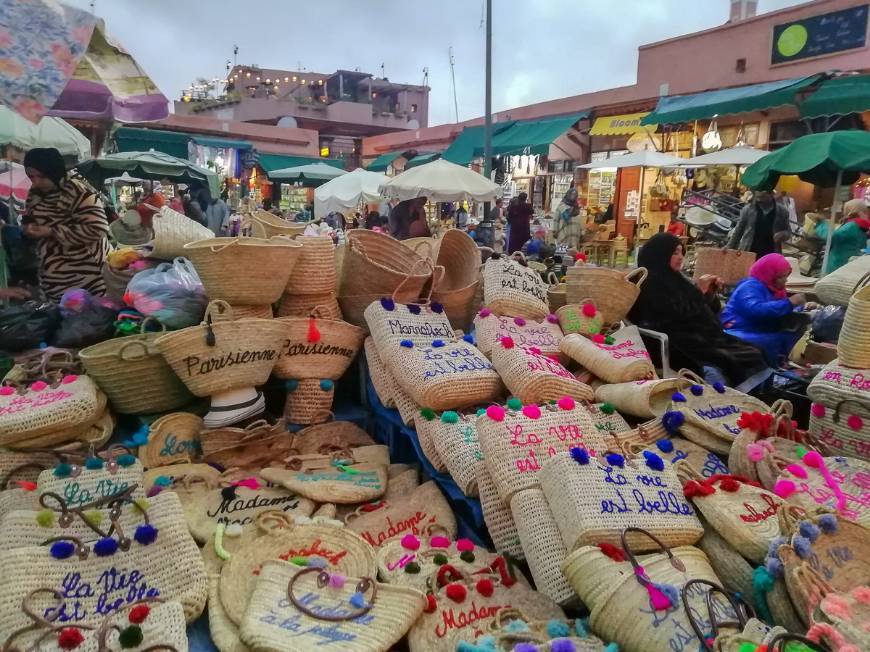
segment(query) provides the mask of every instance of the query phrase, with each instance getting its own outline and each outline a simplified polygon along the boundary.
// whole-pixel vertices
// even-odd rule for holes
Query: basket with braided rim
[[[263,209],[259,209],[243,215],[244,219],[243,229],[250,228],[251,233],[254,237],[261,238],[270,238],[274,236],[285,236],[291,238],[301,236],[308,223],[296,223],[288,221]]]
[[[506,337],[510,338],[516,345],[537,348],[546,355],[560,355],[559,344],[563,336],[558,324],[551,314],[544,319],[539,321],[517,317],[501,316],[494,314],[489,308],[482,308],[475,317],[473,323],[478,347],[485,355],[490,356],[494,347]]]
[[[344,252],[339,294],[341,297],[362,295],[392,296],[401,285],[401,290],[395,298],[399,301],[412,301],[418,299],[432,272],[419,265],[424,259],[399,241],[387,235],[363,229],[354,229],[347,232],[347,242]]]
[[[316,307],[309,317],[292,317],[278,318],[279,322],[286,325],[287,333],[281,357],[273,369],[273,375],[279,378],[312,378],[338,380],[351,364],[363,342],[365,335],[363,330],[346,322],[322,317],[329,312],[324,308]]]

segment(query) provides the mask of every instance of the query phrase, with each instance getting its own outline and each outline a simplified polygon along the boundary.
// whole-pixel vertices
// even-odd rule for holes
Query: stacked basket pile
[[[336,299],[337,283],[336,258],[336,249],[331,238],[324,236],[300,236],[294,240],[301,245],[300,255],[293,272],[288,279],[281,295],[277,313],[279,317],[308,317],[316,307],[323,317],[335,320],[342,319],[342,314]]]

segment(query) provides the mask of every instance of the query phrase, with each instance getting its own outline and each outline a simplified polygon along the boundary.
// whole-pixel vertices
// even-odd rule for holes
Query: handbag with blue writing
[[[731,472],[719,456],[688,440],[680,437],[662,437],[649,444],[632,445],[629,449],[642,455],[645,450],[656,454],[672,464],[683,461],[705,478],[720,474],[727,474]]]
[[[618,545],[627,527],[643,528],[643,534],[629,534],[628,539],[634,550],[645,551],[660,541],[669,546],[694,544],[703,536],[703,528],[691,505],[683,495],[682,487],[674,467],[652,452],[633,458],[601,451],[594,458],[585,450],[577,449],[567,453],[559,453],[546,461],[539,475],[541,484],[568,552],[585,545],[607,544]],[[655,541],[648,537],[648,532],[656,536]]]
[[[194,462],[199,460],[202,453],[199,436],[204,427],[202,418],[195,414],[187,412],[176,412],[164,415],[152,422],[148,430],[146,443],[139,446],[137,455],[144,466],[150,468],[182,461]]]

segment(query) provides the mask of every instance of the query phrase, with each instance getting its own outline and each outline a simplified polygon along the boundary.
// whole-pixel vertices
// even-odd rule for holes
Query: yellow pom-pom
[[[138,498],[133,502],[140,511],[145,512],[150,506],[149,502],[143,498]]]
[[[103,517],[103,513],[97,510],[90,510],[83,514],[85,520],[92,526],[97,527],[102,523]]]
[[[47,528],[53,526],[55,522],[55,513],[51,510],[47,509],[43,509],[37,513],[36,518],[37,523],[41,526]]]

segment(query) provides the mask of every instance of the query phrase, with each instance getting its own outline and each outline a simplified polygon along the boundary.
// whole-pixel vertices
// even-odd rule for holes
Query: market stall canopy
[[[10,196],[18,202],[23,202],[26,200],[31,183],[25,172],[23,165],[4,160],[0,162],[0,200],[7,200]]]
[[[212,171],[195,165],[186,160],[155,151],[146,152],[122,152],[88,160],[77,165],[76,169],[96,187],[102,187],[106,180],[125,172],[140,178],[159,181],[165,178],[177,183],[206,182],[213,196],[217,196],[219,189],[218,176]]]
[[[87,138],[79,131],[60,118],[44,117],[35,125],[7,107],[0,106],[0,146],[10,145],[23,150],[27,150],[37,147],[53,147],[59,150],[62,155],[75,157],[77,161],[90,157],[91,146]]]
[[[475,172],[464,166],[442,159],[413,168],[398,175],[379,187],[380,193],[388,198],[403,201],[420,197],[426,197],[431,201],[436,202],[470,200],[485,201],[493,200],[501,194],[501,187]]]
[[[336,159],[321,159],[313,157],[296,156],[262,153],[257,154],[257,163],[267,174],[274,171],[286,168],[295,167],[312,164],[321,163],[343,169],[343,161]]]
[[[231,139],[218,137],[208,136],[197,134],[190,134],[189,136],[192,141],[198,145],[205,147],[220,149],[226,149],[249,150],[253,148],[252,143],[242,140]]]
[[[442,159],[463,166],[467,166],[476,158],[482,156],[484,144],[484,126],[470,126],[463,129],[452,143],[442,154]],[[496,138],[498,134],[511,127],[514,123],[511,121],[502,123],[496,123],[492,125],[492,139]],[[480,155],[475,153],[481,151]]]
[[[797,93],[818,82],[824,75],[814,75],[687,95],[664,97],[660,99],[655,110],[641,120],[642,125],[679,123],[712,118],[718,116],[765,110],[787,105],[797,105],[796,99]]]
[[[732,166],[751,165],[770,153],[766,151],[747,146],[737,146],[683,160],[681,162],[681,167],[698,167],[724,165]]]
[[[604,116],[596,118],[590,130],[589,135],[594,136],[631,135],[645,131],[652,133],[656,130],[657,124],[641,124],[642,120],[649,115],[649,111],[636,113],[608,116]]]
[[[393,162],[398,158],[402,156],[403,152],[399,152],[393,152],[382,154],[373,160],[365,169],[372,172],[385,172]]]
[[[114,139],[119,152],[140,152],[154,150],[181,159],[188,159],[188,145],[191,135],[177,132],[127,127],[119,127],[114,134]]]
[[[672,155],[649,150],[643,150],[641,151],[627,154],[585,164],[577,167],[584,169],[617,168],[642,167],[677,167],[683,164],[686,159],[683,159]]]
[[[800,113],[803,118],[812,118],[870,111],[870,75],[850,75],[833,78],[823,81],[813,93],[803,101],[800,107]]]
[[[129,184],[131,185],[143,182],[145,180],[140,178],[131,176],[126,170],[121,176],[109,178],[105,180],[105,185],[124,185]]]
[[[301,181],[327,181],[346,174],[344,170],[339,169],[334,166],[319,162],[309,164],[275,170],[267,173],[269,178],[274,181],[290,182]]]
[[[379,173],[358,168],[353,171],[327,182],[315,190],[314,209],[314,215],[318,218],[323,217],[333,212],[342,212],[355,208],[362,202],[375,202],[381,199],[379,186],[387,182],[390,178]]]
[[[441,159],[441,153],[421,152],[407,162],[404,167],[404,171],[436,160]]]
[[[590,112],[586,111],[568,116],[531,121],[517,121],[507,128],[492,136],[492,155],[549,155],[551,146],[579,121],[589,117]],[[483,156],[484,151],[482,145],[474,150],[475,156]]]

